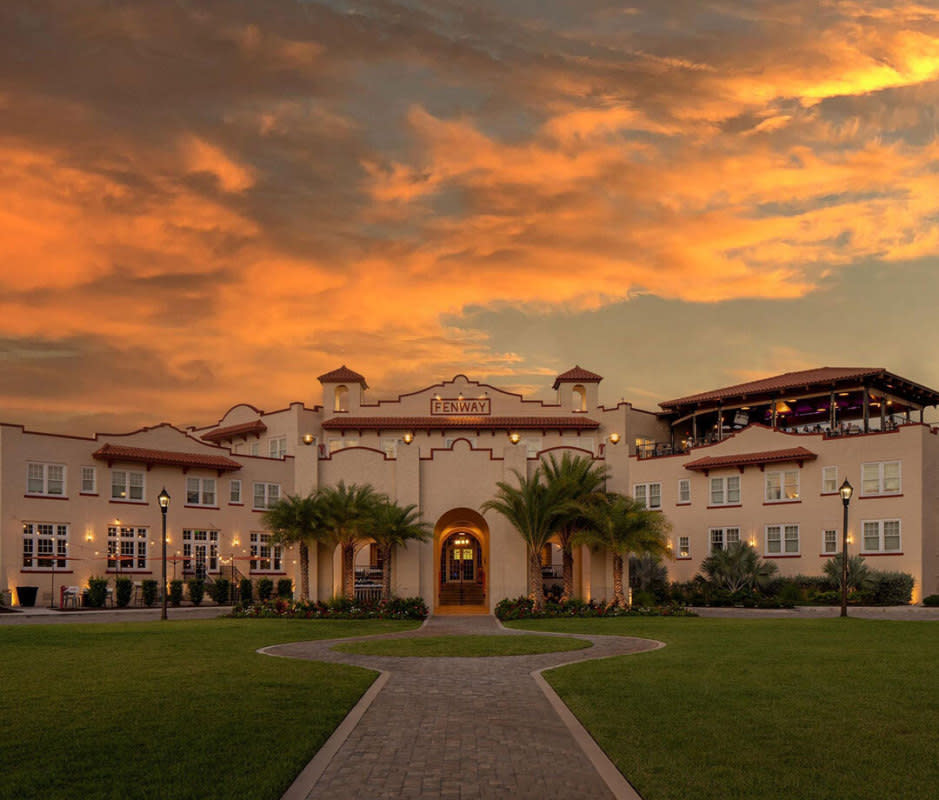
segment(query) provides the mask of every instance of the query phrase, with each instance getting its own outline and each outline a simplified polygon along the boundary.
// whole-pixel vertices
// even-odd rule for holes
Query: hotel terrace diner
[[[854,487],[848,529],[850,554],[861,554],[876,568],[910,573],[915,577],[914,602],[939,590],[939,436],[923,412],[939,403],[938,392],[881,368],[822,367],[692,394],[643,411],[625,400],[607,408],[597,401],[601,376],[577,366],[554,378],[552,403],[534,400],[461,375],[396,397],[370,398],[365,376],[344,366],[319,376],[319,397],[267,412],[245,402],[233,406],[214,423],[184,430],[165,423],[127,433],[87,437],[51,434],[0,424],[0,572],[5,603],[18,603],[17,587],[38,586],[38,604],[60,605],[66,587],[84,587],[91,576],[128,576],[137,584],[162,572],[160,490],[169,492],[167,569],[168,577],[292,578],[299,587],[297,551],[272,541],[262,513],[278,499],[340,482],[368,484],[404,505],[417,505],[433,536],[396,551],[392,587],[398,596],[421,595],[434,611],[485,611],[526,591],[525,546],[520,536],[497,514],[480,511],[500,481],[515,482],[513,471],[531,474],[544,456],[571,451],[609,467],[608,489],[632,495],[671,520],[669,579],[690,580],[708,553],[737,541],[749,542],[784,575],[820,575],[825,561],[840,551],[843,507],[838,488],[846,478]],[[575,550],[576,594],[596,600],[612,598],[612,559],[604,550],[582,545]],[[319,600],[332,598],[341,588],[339,554],[320,544],[311,548],[311,591]],[[355,556],[357,594],[375,592],[380,565],[376,548],[365,541]],[[561,553],[555,544],[542,555],[546,582],[560,578]]]

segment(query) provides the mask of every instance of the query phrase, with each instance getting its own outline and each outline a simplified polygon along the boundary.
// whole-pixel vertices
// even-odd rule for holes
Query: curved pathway
[[[541,670],[579,661],[640,652],[663,646],[659,642],[618,636],[576,635],[592,642],[593,646],[582,650],[522,656],[470,658],[396,658],[343,653],[330,649],[342,639],[271,646],[260,651],[270,655],[356,665],[381,671],[379,678],[289,790],[283,800],[315,798],[485,798],[639,798],[540,675]],[[432,617],[417,631],[361,638],[396,638],[450,635],[529,635],[522,631],[507,630],[492,616]]]

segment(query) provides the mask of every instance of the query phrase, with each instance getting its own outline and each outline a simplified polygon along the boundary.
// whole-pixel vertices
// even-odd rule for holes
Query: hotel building
[[[939,591],[939,434],[924,419],[924,409],[939,404],[935,391],[879,368],[824,368],[787,374],[667,401],[656,411],[641,410],[624,401],[607,408],[598,403],[600,376],[577,366],[554,379],[555,402],[534,401],[462,375],[395,398],[368,400],[366,378],[344,366],[319,377],[323,400],[312,407],[299,402],[268,413],[245,403],[232,407],[213,425],[182,430],[166,423],[125,434],[84,437],[37,433],[12,424],[0,425],[0,586],[15,603],[17,586],[38,586],[40,603],[59,603],[62,586],[84,586],[91,575],[127,575],[137,581],[161,576],[161,513],[156,496],[164,486],[172,497],[168,513],[168,576],[289,577],[299,586],[296,551],[272,542],[261,515],[276,499],[340,482],[368,484],[404,505],[415,503],[434,535],[395,552],[393,582],[396,595],[422,595],[432,609],[491,610],[500,599],[525,593],[525,543],[499,515],[479,511],[501,480],[515,482],[513,471],[530,474],[544,456],[569,450],[609,467],[608,489],[636,496],[672,521],[670,579],[689,580],[712,549],[745,540],[778,564],[782,575],[820,574],[825,561],[840,550],[842,503],[837,488],[846,477],[856,487],[850,507],[850,553],[864,555],[877,568],[909,572],[915,577],[914,600]],[[574,552],[577,595],[601,600],[613,596],[610,554],[583,545]],[[311,548],[311,593],[326,600],[341,587],[339,554],[322,545]],[[360,589],[366,593],[376,566],[376,549],[363,541],[356,560]],[[544,555],[545,575],[556,574],[561,559],[556,547]]]

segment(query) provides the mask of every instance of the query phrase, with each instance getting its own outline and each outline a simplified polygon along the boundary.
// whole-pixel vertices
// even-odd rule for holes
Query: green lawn
[[[939,628],[935,623],[852,620],[748,620],[685,618],[624,618],[600,620],[539,620],[511,625],[531,630],[632,635],[666,641],[667,648],[642,654],[571,665],[545,673],[550,682],[645,800],[720,798],[827,800],[834,798],[926,798],[939,794]]]
[[[372,640],[351,642],[337,645],[333,649],[351,653],[398,657],[483,657],[524,655],[584,649],[593,645],[588,641],[584,640],[545,636],[513,636],[497,635],[487,636],[476,635],[472,636],[455,636],[423,637],[406,639]]]
[[[278,798],[376,677],[376,673],[353,667],[268,657],[254,653],[257,648],[276,643],[404,630],[417,627],[417,623],[363,621],[227,620],[0,627],[0,798],[136,798],[252,798]]]

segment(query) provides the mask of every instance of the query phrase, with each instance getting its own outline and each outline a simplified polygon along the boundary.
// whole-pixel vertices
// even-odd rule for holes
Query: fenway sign
[[[463,416],[491,415],[490,397],[473,399],[455,398],[435,398],[430,400],[430,411],[432,415]]]

